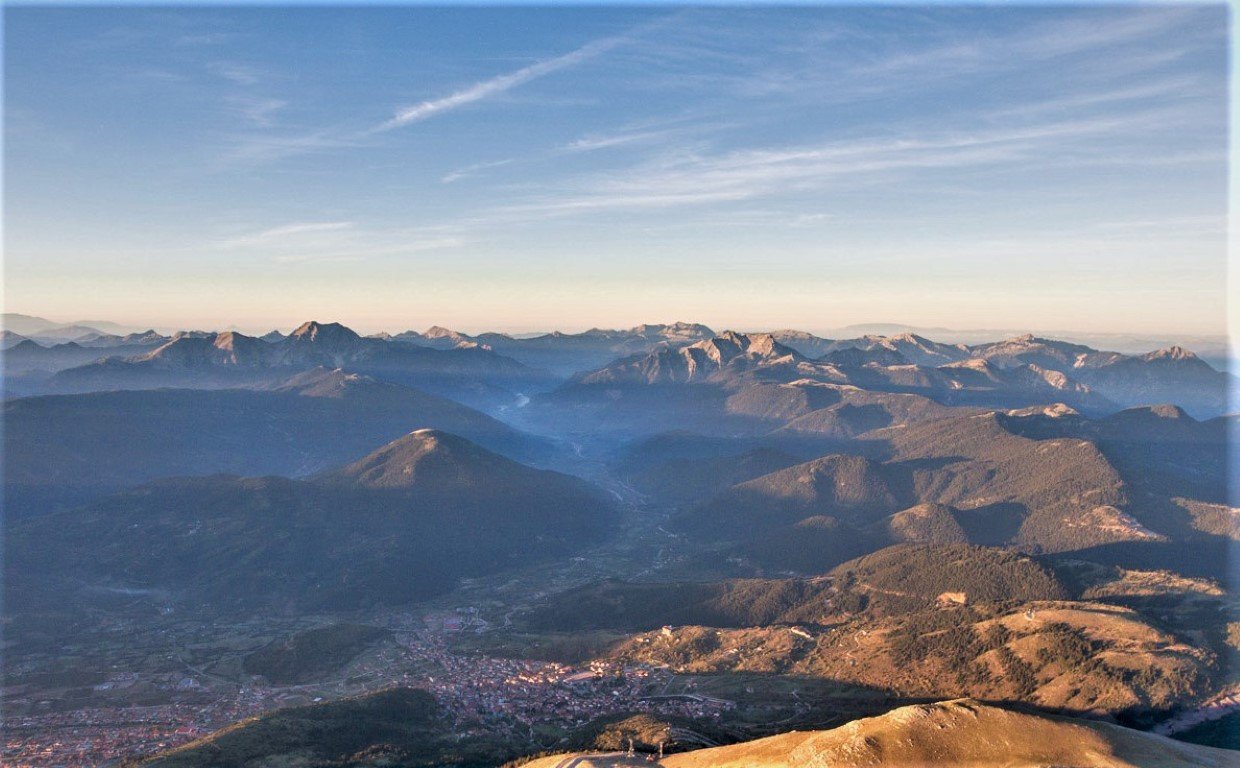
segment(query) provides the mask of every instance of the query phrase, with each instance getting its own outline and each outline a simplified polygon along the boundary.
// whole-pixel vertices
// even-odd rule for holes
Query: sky
[[[1068,328],[1087,332],[1225,333],[1228,19],[1224,5],[1073,7],[828,6],[785,8],[669,7],[496,8],[362,7],[7,8],[4,35],[4,309],[67,321],[94,318],[155,327],[285,329],[311,317],[372,331],[444,325],[468,332],[567,330],[689,319],[720,328],[836,328],[850,323],[893,322],[960,328]]]

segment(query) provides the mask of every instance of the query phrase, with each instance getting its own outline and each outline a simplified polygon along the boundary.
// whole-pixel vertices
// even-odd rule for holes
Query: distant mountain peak
[[[1172,345],[1172,346],[1154,351],[1146,354],[1142,357],[1148,361],[1158,361],[1162,360],[1177,361],[1195,361],[1199,359],[1195,353],[1178,345]]]
[[[329,343],[354,342],[361,338],[357,333],[342,324],[334,322],[330,323],[322,323],[312,320],[304,323],[289,335],[289,340],[303,342],[325,342]]]
[[[820,338],[811,333],[794,329],[779,329],[770,332],[770,335],[778,339],[811,340]]]
[[[1125,409],[1108,417],[1113,423],[1122,421],[1131,423],[1142,422],[1155,422],[1162,419],[1193,421],[1192,417],[1182,408],[1173,404],[1155,404],[1157,405],[1141,406]]]
[[[474,444],[466,439],[437,429],[420,428],[384,446],[333,474],[330,479],[346,481],[373,488],[395,488],[421,486],[428,489],[468,486],[483,490],[489,476],[496,471],[519,466]]]
[[[238,344],[243,344],[248,341],[252,341],[251,337],[246,336],[235,331],[225,331],[217,334],[213,341],[213,346],[222,350],[234,350]]]
[[[1042,416],[1055,419],[1069,417],[1077,417],[1081,415],[1079,411],[1063,403],[1056,403],[1044,406],[1040,405],[1008,410],[1006,415],[1014,417],[1021,417]]]
[[[981,372],[992,372],[996,370],[995,366],[987,360],[983,358],[967,358],[962,360],[950,362],[942,366],[944,368],[959,368],[973,370]]]
[[[711,332],[709,328],[703,324],[680,321],[676,321],[665,326],[666,330],[675,331]]]
[[[1149,406],[1148,410],[1153,414],[1161,418],[1182,419],[1192,418],[1180,407],[1173,404],[1161,404]]]
[[[910,332],[904,332],[888,337],[893,341],[899,341],[921,345],[929,343],[929,340],[914,333]]]
[[[739,358],[764,361],[788,357],[801,357],[797,352],[777,342],[771,334],[767,333],[746,334],[727,330],[711,338],[690,345],[682,350],[691,357],[697,350],[717,366],[722,367]]]
[[[448,338],[463,338],[463,334],[448,328],[436,325],[433,325],[421,334],[425,338],[431,339]]]

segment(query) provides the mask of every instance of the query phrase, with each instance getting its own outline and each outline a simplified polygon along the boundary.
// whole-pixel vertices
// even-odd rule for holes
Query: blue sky
[[[376,331],[444,324],[466,330],[578,329],[686,319],[721,327],[822,329],[871,320],[946,326],[1222,334],[1226,292],[1227,15],[1222,5],[1168,7],[462,8],[9,8],[5,20],[5,299],[7,311],[180,327],[286,327],[310,316]]]

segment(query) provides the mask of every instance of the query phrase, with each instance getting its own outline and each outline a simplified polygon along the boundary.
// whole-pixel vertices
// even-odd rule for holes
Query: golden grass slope
[[[850,622],[827,629],[813,627],[800,636],[787,627],[732,629],[686,626],[664,633],[640,634],[615,650],[614,655],[635,661],[668,666],[678,673],[699,674],[738,672],[804,675],[894,691],[909,697],[942,698],[966,696],[995,701],[1013,701],[1083,712],[1112,713],[1131,708],[1166,708],[1204,695],[1215,661],[1213,654],[1152,626],[1130,609],[1098,603],[1059,601],[1035,601],[978,616],[961,607],[927,611],[874,622]]]
[[[967,768],[1221,768],[1240,765],[1240,753],[1177,742],[1167,738],[1104,723],[1017,713],[964,698],[932,704],[901,707],[881,716],[859,720],[829,731],[793,732],[741,744],[672,755],[658,763],[667,768],[917,768],[936,766]],[[547,758],[530,763],[528,768],[601,768],[605,766],[645,765],[644,759],[627,759],[621,755],[601,756],[574,755]]]

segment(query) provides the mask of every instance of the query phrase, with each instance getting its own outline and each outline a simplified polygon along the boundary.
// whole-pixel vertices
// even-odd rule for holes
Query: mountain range
[[[1118,765],[1216,759],[1219,755],[1109,726],[1050,718],[1045,713],[1106,717],[1147,729],[1205,709],[1235,687],[1227,666],[1240,648],[1227,589],[1240,536],[1226,392],[1235,380],[1179,346],[1133,355],[1029,335],[950,344],[910,332],[825,338],[794,330],[744,334],[687,323],[523,337],[432,329],[363,336],[340,324],[307,321],[289,333],[110,331],[50,324],[4,335],[5,651],[17,657],[24,716],[42,718],[41,701],[141,703],[148,694],[189,706],[257,691],[287,703],[435,680],[440,702],[402,689],[261,716],[151,760],[158,765],[494,764],[542,749],[616,749],[628,734],[692,733],[683,746],[732,745],[674,759],[774,765],[941,757],[991,765],[1000,731],[1016,764]],[[119,625],[144,645],[131,659],[104,652]],[[835,729],[831,725],[903,705],[943,700]],[[99,689],[129,666],[144,687]],[[558,759],[624,765],[625,757],[581,754]],[[184,658],[171,651],[183,631],[201,639]],[[802,732],[746,742],[791,727]],[[560,663],[591,670],[589,682]]]
[[[1207,510],[1227,503],[1227,435],[1231,419],[1198,422],[1178,409],[1132,409],[1094,421],[1062,406],[1046,409],[978,412],[918,423],[905,422],[864,433],[849,445],[850,453],[832,453],[790,465],[786,454],[754,453],[656,463],[638,475],[650,491],[660,492],[656,472],[675,471],[668,486],[720,488],[715,494],[687,506],[672,523],[691,536],[745,543],[746,551],[768,567],[805,572],[826,569],[864,549],[900,541],[964,541],[988,545],[1013,545],[1039,552],[1067,552],[1121,545],[1159,551],[1169,567],[1196,559],[1196,565],[1222,577],[1225,572],[1228,525],[1215,524]],[[785,465],[765,474],[759,456]],[[720,489],[725,479],[742,481]]]
[[[88,501],[160,477],[225,473],[251,473],[301,477],[343,462],[419,427],[430,427],[451,432],[518,459],[536,458],[543,450],[541,443],[482,413],[454,401],[411,388],[338,369],[317,368],[259,389],[168,389],[98,392],[13,399],[4,403],[5,500],[9,515],[17,517]]]
[[[560,409],[597,428],[637,432],[651,422],[689,429],[722,431],[773,429],[824,404],[802,395],[814,387],[846,387],[872,393],[917,395],[944,406],[1010,408],[1059,402],[1091,414],[1103,414],[1131,406],[1171,402],[1202,418],[1226,413],[1230,378],[1183,349],[1174,348],[1134,357],[1026,336],[970,348],[936,344],[914,336],[860,339],[829,348],[816,359],[780,342],[774,335],[726,332],[711,339],[675,348],[665,347],[577,375],[556,390],[535,399],[550,411]],[[785,404],[791,399],[802,401],[793,415]]]
[[[830,340],[793,330],[767,334],[719,333],[699,324],[644,325],[623,331],[590,330],[579,334],[555,334],[518,338],[492,333],[469,336],[442,328],[363,337],[340,324],[309,321],[286,336],[275,331],[260,338],[234,332],[180,332],[168,338],[151,331],[118,336],[90,330],[67,342],[49,346],[5,331],[5,374],[9,390],[28,394],[178,386],[246,386],[321,365],[343,367],[493,407],[511,392],[540,393],[569,378],[551,397],[571,403],[590,402],[592,390],[681,383],[706,384],[734,393],[757,383],[811,382],[855,386],[870,391],[922,394],[946,405],[1020,406],[1059,401],[1093,413],[1171,401],[1202,418],[1225,412],[1230,378],[1185,349],[1174,346],[1139,355],[1099,351],[1082,345],[1025,335],[971,346],[938,343],[911,333]]]
[[[231,606],[295,605],[305,609],[398,603],[441,592],[460,577],[488,572],[518,559],[524,562],[567,552],[602,535],[611,522],[611,505],[584,481],[554,472],[529,468],[441,430],[418,429],[353,462],[302,480],[218,475],[157,480],[82,508],[42,514],[13,524],[6,539],[8,568],[23,581],[66,581],[104,589],[155,590],[189,602]]]

